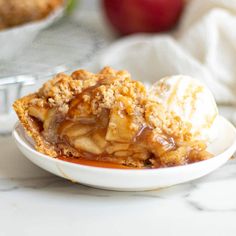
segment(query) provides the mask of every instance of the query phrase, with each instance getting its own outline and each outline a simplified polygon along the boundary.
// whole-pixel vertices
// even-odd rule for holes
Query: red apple
[[[117,31],[122,34],[128,34],[140,32],[157,32],[169,30],[175,26],[179,18],[184,7],[184,0],[103,0],[103,4],[106,16],[110,22]]]

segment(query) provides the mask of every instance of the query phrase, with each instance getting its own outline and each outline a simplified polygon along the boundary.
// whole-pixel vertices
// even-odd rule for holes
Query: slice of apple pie
[[[71,75],[59,74],[49,81],[37,92],[17,100],[14,104],[14,108],[23,126],[35,142],[35,146],[38,151],[52,157],[58,158],[62,157],[69,160],[73,158],[104,162],[114,163],[126,166],[141,168],[154,168],[181,165],[207,159],[213,156],[206,151],[206,142],[193,139],[190,131],[191,127],[187,122],[183,122],[179,117],[169,112],[158,102],[150,99],[144,86],[141,82],[132,80],[129,73],[125,71],[116,71],[106,66],[101,72],[95,74],[82,70],[75,71]]]

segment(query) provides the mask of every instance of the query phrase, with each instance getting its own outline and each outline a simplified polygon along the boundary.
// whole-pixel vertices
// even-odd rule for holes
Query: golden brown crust
[[[28,22],[35,21],[42,19],[49,15],[50,13],[63,4],[64,0],[0,0],[0,29],[8,28],[11,27],[23,24]]]
[[[30,101],[38,97],[36,93],[23,97],[15,101],[13,105],[14,109],[17,114],[20,121],[29,136],[32,137],[35,142],[35,147],[39,152],[43,153],[52,157],[56,157],[57,153],[52,146],[47,143],[40,133],[40,128],[36,120],[33,119],[29,116],[28,111]]]

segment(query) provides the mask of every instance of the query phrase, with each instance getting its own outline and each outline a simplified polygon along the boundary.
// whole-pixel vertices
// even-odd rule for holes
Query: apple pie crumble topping
[[[23,125],[29,134],[35,141],[37,150],[53,157],[80,158],[113,163],[140,168],[148,167],[153,168],[182,165],[210,158],[212,155],[206,151],[206,142],[195,140],[190,131],[191,124],[183,121],[176,115],[167,111],[163,105],[149,98],[146,89],[142,83],[131,79],[130,73],[123,71],[116,71],[106,66],[101,72],[95,74],[82,70],[75,71],[71,75],[59,74],[45,84],[37,93],[21,98],[14,103],[14,107]]]

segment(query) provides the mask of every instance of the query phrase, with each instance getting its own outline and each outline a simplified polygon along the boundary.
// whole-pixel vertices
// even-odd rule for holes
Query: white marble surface
[[[47,173],[31,163],[18,151],[11,137],[0,138],[0,235],[22,235],[26,236],[30,235],[84,235],[155,235],[223,235],[232,236],[236,235],[236,159],[230,160],[226,165],[204,178],[185,184],[155,191],[141,192],[114,192],[95,189],[73,183]]]

